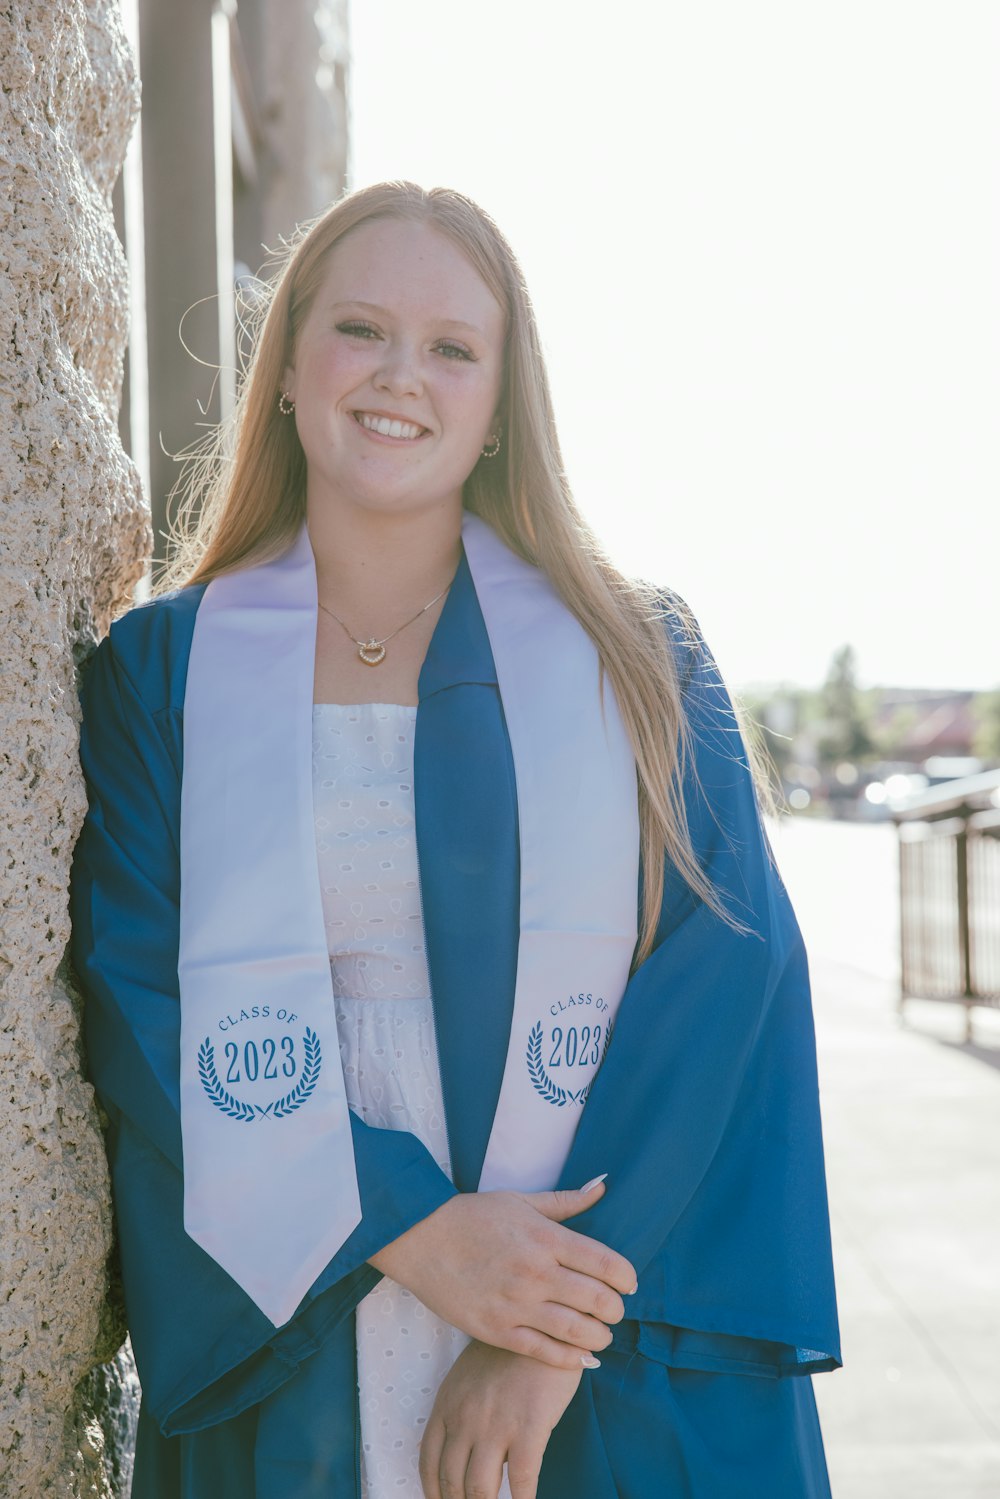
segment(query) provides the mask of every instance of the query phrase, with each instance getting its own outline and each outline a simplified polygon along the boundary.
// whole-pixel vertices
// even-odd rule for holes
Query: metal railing
[[[899,836],[901,967],[900,1009],[907,998],[922,997],[964,1004],[966,1017],[966,1039],[972,1039],[972,1009],[978,1005],[1000,1008],[1000,771],[993,771],[940,785],[896,803],[891,811]]]

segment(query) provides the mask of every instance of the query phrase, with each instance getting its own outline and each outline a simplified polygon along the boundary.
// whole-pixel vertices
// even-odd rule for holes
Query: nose
[[[422,390],[423,380],[419,356],[416,349],[403,341],[393,340],[383,345],[383,357],[375,377],[376,386],[395,395],[419,394]]]

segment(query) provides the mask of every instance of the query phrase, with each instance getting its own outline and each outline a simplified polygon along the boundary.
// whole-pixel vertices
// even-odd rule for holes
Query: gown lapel
[[[519,848],[514,768],[488,635],[464,552],[419,675],[414,752],[415,818],[425,935],[454,1182],[463,1191],[476,1190],[500,1092],[513,1012],[519,928]]]

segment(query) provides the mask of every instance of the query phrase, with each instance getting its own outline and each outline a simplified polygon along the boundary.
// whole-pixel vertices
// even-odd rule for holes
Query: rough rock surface
[[[3,846],[0,917],[0,1492],[7,1499],[121,1494],[132,1405],[127,1354],[100,1370],[122,1342],[121,1320],[107,1310],[107,1261],[111,1234],[107,1170],[92,1089],[81,1078],[77,1006],[64,961],[68,934],[67,884],[72,848],[86,807],[77,758],[78,716],[73,671],[141,575],[149,548],[148,521],[135,473],[119,442],[117,420],[127,328],[127,271],[112,219],[111,194],[138,108],[138,82],[114,0],[14,0],[0,7],[0,487],[4,505],[0,560],[0,800]]]

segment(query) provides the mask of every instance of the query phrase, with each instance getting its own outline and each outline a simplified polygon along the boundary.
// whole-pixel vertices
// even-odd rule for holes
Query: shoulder
[[[676,670],[679,689],[684,700],[712,681],[721,684],[715,660],[706,642],[699,622],[687,600],[675,590],[665,585],[651,583],[648,587],[650,600],[667,638]]]
[[[91,669],[103,667],[125,678],[150,712],[183,705],[187,666],[197,611],[207,585],[201,584],[179,589],[134,606],[116,619],[91,659]]]
[[[724,770],[736,762],[749,769],[750,761],[745,721],[737,697],[728,688],[699,622],[685,598],[669,587],[656,586],[655,594],[674,660],[685,726],[690,735],[690,747],[700,756],[718,756]]]

